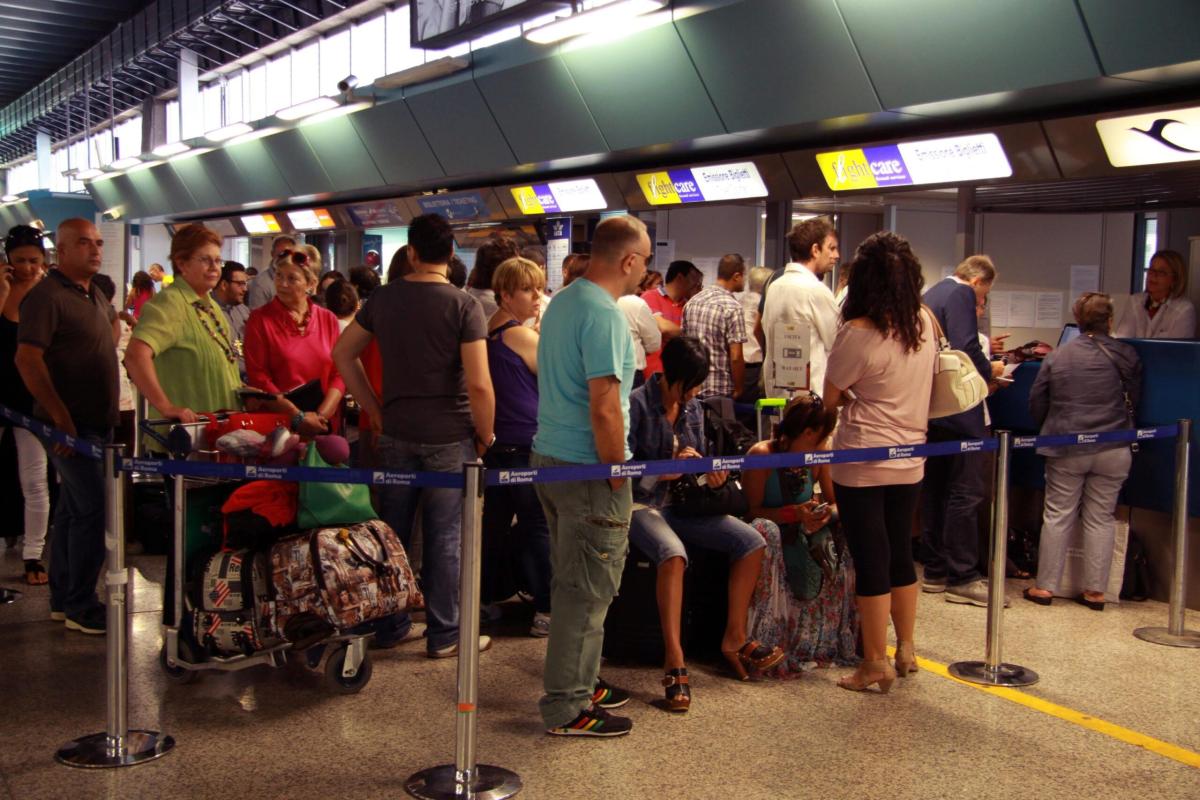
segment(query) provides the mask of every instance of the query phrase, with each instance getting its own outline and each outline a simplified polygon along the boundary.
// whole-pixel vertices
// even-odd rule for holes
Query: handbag
[[[300,528],[312,528],[351,525],[376,519],[377,515],[371,503],[369,486],[362,484],[313,482],[301,482],[299,488],[297,521]],[[319,454],[317,446],[310,443],[302,461],[302,466],[317,467],[330,467]]]
[[[1117,372],[1121,387],[1123,402],[1126,414],[1127,426],[1132,429],[1136,428],[1135,411],[1126,377],[1119,365],[1106,346],[1092,334],[1088,334],[1088,338],[1092,340],[1111,363]],[[1130,444],[1130,451],[1135,454],[1139,452],[1139,444],[1135,441]]]
[[[781,530],[781,542],[788,585],[796,599],[803,601],[813,600],[820,594],[826,582],[832,582],[842,562],[831,527],[828,525],[807,536],[798,523],[785,526],[792,529],[785,533]]]
[[[935,315],[927,307],[923,307],[930,317],[938,346],[935,356],[933,380],[928,417],[934,419],[952,416],[970,410],[981,404],[988,394],[988,384],[967,354],[959,350],[952,349]]]
[[[670,504],[673,512],[685,517],[697,517],[727,515],[741,518],[749,512],[748,503],[738,481],[729,478],[718,489],[699,484],[697,475],[685,474],[670,484]]]

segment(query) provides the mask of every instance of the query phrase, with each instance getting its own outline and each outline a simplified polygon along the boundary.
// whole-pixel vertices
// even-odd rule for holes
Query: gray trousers
[[[1114,512],[1119,492],[1130,470],[1132,455],[1127,446],[1095,453],[1047,458],[1045,500],[1036,584],[1038,588],[1057,592],[1077,522],[1081,524],[1084,562],[1083,584],[1086,591],[1104,593],[1107,587],[1113,552],[1115,529]]]

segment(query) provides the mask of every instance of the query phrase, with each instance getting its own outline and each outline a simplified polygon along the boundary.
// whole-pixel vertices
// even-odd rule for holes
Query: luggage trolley
[[[193,682],[205,671],[233,672],[260,665],[284,667],[290,653],[301,655],[300,661],[309,669],[320,672],[323,659],[325,680],[334,691],[347,694],[357,693],[371,680],[372,664],[366,645],[367,634],[342,631],[306,646],[279,639],[261,649],[246,653],[220,654],[209,652],[197,641],[193,631],[194,614],[201,613],[195,601],[202,588],[202,577],[191,572],[197,565],[189,563],[188,495],[199,490],[244,482],[225,478],[200,478],[177,476],[173,478],[173,532],[169,557],[173,560],[172,581],[164,590],[172,593],[172,620],[163,623],[163,641],[159,661],[167,679],[182,685]],[[217,451],[206,449],[204,429],[207,420],[183,425],[170,420],[147,420],[140,423],[140,431],[170,451],[173,457],[194,460],[217,460]],[[256,601],[250,613],[258,613]],[[206,548],[212,554],[220,549]]]

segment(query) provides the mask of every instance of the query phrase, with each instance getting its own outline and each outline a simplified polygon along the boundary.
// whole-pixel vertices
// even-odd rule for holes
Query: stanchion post
[[[517,794],[523,786],[517,773],[503,768],[476,762],[476,750],[480,607],[480,576],[482,537],[482,513],[485,482],[485,471],[481,462],[463,464],[464,498],[462,521],[460,577],[460,607],[455,755],[455,763],[421,770],[409,778],[405,787],[410,795],[427,800],[455,800],[459,798],[473,798],[477,800],[503,800]]]
[[[965,681],[994,686],[1018,687],[1032,685],[1040,679],[1034,671],[1018,665],[1002,663],[1003,634],[1003,613],[1005,601],[1005,582],[1007,559],[1008,499],[1011,446],[1011,431],[997,431],[998,448],[996,453],[991,538],[991,553],[989,565],[989,591],[985,661],[962,661],[953,663],[948,667],[951,674]]]
[[[141,423],[148,418],[148,404],[144,396],[133,386],[134,404],[134,419],[132,449],[132,458],[142,458],[142,444]]]
[[[106,624],[106,692],[107,708],[105,732],[92,734],[70,742],[57,751],[55,760],[68,766],[91,768],[130,766],[159,758],[174,748],[174,739],[156,731],[128,729],[128,609],[127,598],[128,570],[125,564],[123,482],[118,467],[124,448],[119,445],[109,445],[104,448],[105,526],[105,542],[106,550],[105,581],[107,601]]]
[[[1185,625],[1186,607],[1186,574],[1188,559],[1188,500],[1190,437],[1192,421],[1188,419],[1179,419],[1175,456],[1175,476],[1172,525],[1174,541],[1174,560],[1169,600],[1168,627],[1147,627],[1135,629],[1134,635],[1138,638],[1152,643],[1180,647],[1200,648],[1200,632],[1187,630]]]

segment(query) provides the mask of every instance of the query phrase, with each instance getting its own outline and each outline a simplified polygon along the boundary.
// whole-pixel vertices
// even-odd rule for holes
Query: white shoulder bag
[[[970,410],[983,402],[988,393],[988,385],[969,356],[964,352],[952,349],[936,317],[928,307],[922,306],[932,323],[937,346],[928,418],[933,419],[950,416]]]

